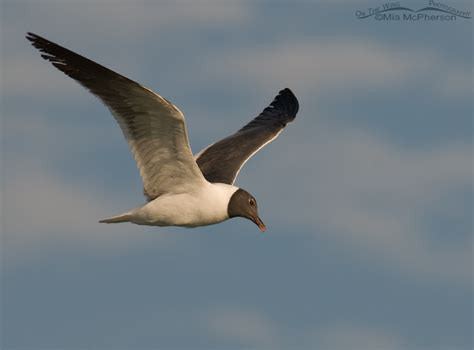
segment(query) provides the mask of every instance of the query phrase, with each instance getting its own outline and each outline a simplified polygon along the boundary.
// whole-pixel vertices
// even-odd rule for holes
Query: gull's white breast
[[[175,194],[170,193],[162,195],[139,208],[134,209],[130,213],[130,221],[136,224],[158,226],[181,226],[192,227],[215,224],[223,221],[229,218],[228,213],[228,204],[231,197],[238,189],[238,187],[226,184],[206,182],[204,186],[200,186],[194,191],[185,193]]]

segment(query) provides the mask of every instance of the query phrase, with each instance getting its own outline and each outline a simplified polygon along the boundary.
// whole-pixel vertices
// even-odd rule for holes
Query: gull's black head
[[[229,201],[228,206],[228,214],[230,218],[235,217],[241,217],[246,218],[250,220],[256,224],[263,233],[267,229],[261,220],[258,215],[257,203],[255,199],[251,194],[244,190],[239,188],[232,196]]]

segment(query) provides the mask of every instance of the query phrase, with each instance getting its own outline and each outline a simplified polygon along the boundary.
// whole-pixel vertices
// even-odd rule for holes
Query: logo
[[[420,22],[433,22],[437,21],[444,22],[455,21],[459,18],[464,19],[472,19],[470,11],[460,10],[452,6],[433,0],[428,0],[428,6],[416,10],[405,6],[402,6],[400,2],[388,2],[376,7],[371,7],[364,10],[357,10],[355,14],[358,19],[365,19],[372,18],[378,21],[397,21]]]

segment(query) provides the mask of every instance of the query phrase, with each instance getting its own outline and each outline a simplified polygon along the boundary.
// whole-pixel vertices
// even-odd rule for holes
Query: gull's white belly
[[[208,186],[203,187],[192,193],[174,194],[166,194],[161,196],[139,208],[132,211],[132,217],[130,221],[136,224],[144,225],[163,226],[179,226],[192,227],[209,225],[221,222],[229,218],[227,209],[229,200],[232,195],[237,189],[237,187],[224,184],[212,184],[208,183]]]

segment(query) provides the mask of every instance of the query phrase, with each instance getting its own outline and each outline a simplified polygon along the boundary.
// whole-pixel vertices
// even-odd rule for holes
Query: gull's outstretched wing
[[[222,183],[233,184],[237,175],[245,162],[266,145],[275,139],[285,127],[287,123],[293,121],[298,111],[299,106],[298,101],[290,89],[287,88],[280,91],[271,104],[258,116],[235,133],[209,146],[200,152],[195,157],[198,165],[206,179],[210,182],[218,182]]]
[[[177,193],[190,191],[205,180],[194,159],[189,145],[184,116],[178,108],[162,97],[149,89],[90,60],[33,33],[28,33],[27,38],[42,53],[42,57],[50,62],[61,71],[78,82],[103,101],[112,113],[120,126],[137,163],[144,185],[144,193],[149,200],[167,192]]]

